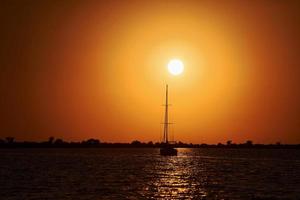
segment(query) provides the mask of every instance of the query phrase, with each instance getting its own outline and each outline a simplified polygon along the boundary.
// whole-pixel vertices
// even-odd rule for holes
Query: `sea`
[[[72,148],[29,149],[0,149],[0,199],[7,200],[45,199],[49,200],[70,199],[86,200],[93,199],[97,200],[106,199],[205,199],[291,199],[300,200],[300,150],[292,149],[238,149],[204,148],[178,148],[178,156],[160,156],[158,148]]]

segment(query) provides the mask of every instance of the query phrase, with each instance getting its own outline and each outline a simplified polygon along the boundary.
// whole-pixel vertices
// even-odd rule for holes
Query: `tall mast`
[[[165,112],[164,127],[164,138],[163,138],[165,143],[168,143],[168,124],[169,126],[168,117],[168,85],[166,85],[166,97],[165,108]]]

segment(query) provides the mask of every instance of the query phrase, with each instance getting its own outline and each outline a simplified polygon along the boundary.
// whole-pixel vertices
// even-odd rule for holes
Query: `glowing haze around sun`
[[[174,59],[170,60],[167,66],[168,68],[168,70],[171,74],[176,76],[181,74],[184,70],[184,65],[182,61],[178,59]]]

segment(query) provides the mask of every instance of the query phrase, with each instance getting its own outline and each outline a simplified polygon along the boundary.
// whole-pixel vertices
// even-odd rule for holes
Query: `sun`
[[[178,59],[174,59],[170,60],[167,66],[168,66],[168,70],[171,74],[176,76],[182,73],[184,69],[184,66],[182,61]]]

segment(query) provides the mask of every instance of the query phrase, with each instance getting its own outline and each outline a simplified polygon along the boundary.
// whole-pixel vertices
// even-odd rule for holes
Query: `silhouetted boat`
[[[177,149],[173,148],[170,144],[168,144],[165,146],[160,148],[160,155],[169,156],[177,156]]]
[[[169,124],[168,117],[168,85],[166,85],[166,96],[165,113],[164,126],[164,131],[163,140],[164,144],[160,149],[160,155],[169,156],[177,156],[177,149],[174,148],[173,145],[169,143],[168,138],[168,127],[170,123]]]

